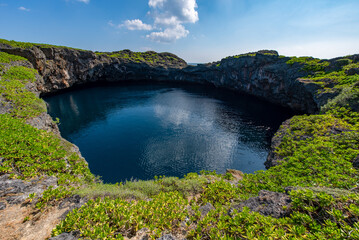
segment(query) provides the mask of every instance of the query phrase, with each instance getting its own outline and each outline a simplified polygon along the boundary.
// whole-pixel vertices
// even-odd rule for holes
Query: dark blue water
[[[113,183],[131,179],[150,179],[157,175],[176,176],[180,177],[189,172],[198,172],[202,170],[215,170],[221,174],[228,168],[240,170],[247,173],[265,169],[263,164],[269,151],[271,137],[283,121],[292,115],[279,107],[258,100],[254,98],[216,89],[196,86],[192,85],[181,87],[174,85],[156,84],[154,85],[120,85],[100,86],[68,92],[44,99],[49,103],[49,112],[51,116],[60,118],[60,129],[63,137],[77,145],[89,164],[91,171],[95,174],[101,176],[105,183]]]

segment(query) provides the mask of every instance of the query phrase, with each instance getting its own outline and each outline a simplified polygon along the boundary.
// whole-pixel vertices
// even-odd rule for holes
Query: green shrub
[[[47,175],[53,175],[57,176],[66,173],[74,176],[86,173],[87,175],[87,165],[80,163],[84,162],[74,153],[69,156],[69,153],[62,147],[59,139],[54,134],[41,130],[39,130],[29,125],[25,124],[24,120],[14,118],[8,114],[0,114],[0,140],[0,155],[2,158],[2,163],[0,167],[0,174],[11,173],[14,177],[19,177],[23,179],[33,178],[38,176]],[[72,163],[68,168],[67,162]]]
[[[4,52],[0,52],[0,63],[8,63],[16,61],[25,61],[28,59],[22,58],[24,57],[9,54]]]
[[[327,104],[320,108],[322,112],[326,112],[330,110],[331,109],[338,107],[349,107],[353,105],[354,104],[358,104],[359,102],[359,89],[354,87],[347,87],[343,88],[340,94],[334,98],[329,100],[328,100]]]
[[[73,211],[53,230],[53,236],[57,235],[63,232],[69,232],[75,230],[79,230],[82,237],[93,239],[123,239],[123,236],[132,237],[139,230],[143,228],[149,228],[151,237],[159,237],[162,231],[178,229],[181,221],[183,221],[187,214],[186,206],[187,202],[181,195],[175,192],[169,193],[161,193],[149,201],[128,202],[120,199],[110,199],[110,198],[91,200],[85,205],[80,208]]]
[[[0,39],[0,44],[5,44],[15,48],[21,48],[25,49],[35,47],[41,47],[48,48],[53,47],[60,48],[64,48],[77,50],[81,50],[82,49],[78,49],[69,47],[61,46],[46,44],[37,43],[23,42],[16,41],[12,40]]]
[[[15,116],[25,118],[29,118],[37,116],[41,113],[46,111],[46,106],[44,101],[36,96],[35,94],[26,89],[27,82],[28,83],[36,81],[35,74],[37,73],[36,70],[28,68],[21,66],[12,66],[1,76],[0,83],[0,95],[8,101],[12,103],[11,114]]]
[[[303,70],[309,73],[314,72],[324,71],[326,67],[328,67],[330,62],[310,57],[293,57],[285,63],[292,65],[296,63],[302,64],[303,66]]]

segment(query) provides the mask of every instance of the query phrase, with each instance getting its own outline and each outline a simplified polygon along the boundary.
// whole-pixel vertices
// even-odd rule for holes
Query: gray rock
[[[9,175],[4,175],[0,177],[0,197],[6,197],[6,201],[10,204],[19,204],[25,201],[31,193],[36,193],[37,196],[41,195],[44,190],[51,186],[57,187],[57,178],[53,177],[46,177],[42,179],[38,178],[31,181],[25,181],[18,179],[9,179]]]
[[[352,163],[354,168],[359,169],[359,154],[353,161]]]
[[[283,137],[287,134],[287,129],[289,128],[290,122],[292,120],[289,119],[285,121],[284,121],[281,126],[280,128],[273,137],[271,141],[271,149],[264,164],[267,169],[269,169],[269,168],[280,164],[280,161],[282,161],[282,157],[277,154],[275,150],[279,146],[281,142]]]
[[[0,210],[4,210],[6,207],[6,203],[4,202],[0,202]]]
[[[42,113],[38,116],[30,119],[29,118],[26,122],[30,125],[38,129],[54,132],[55,134],[60,135],[60,133],[57,125],[47,113]]]
[[[61,209],[68,208],[68,210],[63,213],[60,218],[61,219],[65,219],[68,213],[77,208],[79,208],[87,202],[89,200],[85,197],[82,197],[78,195],[73,195],[65,199],[59,204],[58,208]]]
[[[244,207],[248,207],[252,211],[258,212],[263,215],[278,218],[289,216],[291,212],[291,200],[288,195],[283,193],[273,192],[265,190],[260,190],[258,197],[249,198],[248,200],[244,201],[238,205],[232,207],[229,212],[231,215],[234,209],[240,210]]]
[[[206,205],[200,207],[199,210],[201,212],[201,216],[203,216],[207,215],[210,211],[215,209],[211,203],[207,203]]]
[[[75,240],[79,239],[80,233],[77,231],[72,231],[74,232],[67,233],[63,233],[57,236],[53,237],[52,237],[48,240]]]
[[[176,240],[178,239],[171,234],[166,234],[164,235],[163,235],[159,238],[156,240]]]
[[[138,232],[137,230],[136,236],[132,237],[131,240],[148,240],[149,238],[148,232],[149,234],[149,229],[147,228],[144,228],[140,229]]]
[[[345,73],[349,75],[352,75],[359,74],[359,68],[352,68],[345,71]]]
[[[12,103],[6,100],[1,96],[0,97],[0,114],[3,114],[10,113],[13,108]]]

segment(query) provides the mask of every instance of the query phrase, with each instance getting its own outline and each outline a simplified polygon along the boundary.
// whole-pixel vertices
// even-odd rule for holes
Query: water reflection
[[[263,164],[269,148],[270,137],[283,120],[291,115],[282,109],[246,96],[192,86],[186,87],[176,87],[164,85],[155,85],[149,86],[137,85],[135,86],[111,86],[86,89],[75,92],[70,92],[48,98],[50,115],[61,118],[60,129],[64,137],[78,145],[82,153],[88,162],[92,172],[101,176],[105,182],[116,182],[131,178],[148,179],[156,175],[181,176],[189,172],[197,172],[204,169],[223,172],[228,168],[240,169],[245,172],[253,172],[264,168]]]

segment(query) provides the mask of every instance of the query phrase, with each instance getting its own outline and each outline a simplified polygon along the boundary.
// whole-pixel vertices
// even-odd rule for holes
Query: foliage
[[[285,63],[292,65],[296,63],[298,63],[304,65],[302,69],[307,72],[313,72],[324,71],[325,68],[329,66],[330,63],[327,61],[322,60],[310,57],[293,57]]]
[[[20,56],[12,55],[4,52],[0,52],[0,63],[8,63],[16,61],[26,61],[26,59]]]
[[[85,196],[93,198],[107,196],[113,198],[132,199],[136,199],[143,200],[157,195],[161,192],[171,192],[175,191],[180,193],[185,196],[193,195],[202,192],[203,188],[207,182],[207,180],[205,177],[194,174],[190,174],[184,178],[180,179],[176,177],[161,177],[154,180],[142,181],[144,180],[132,181],[128,181],[124,183],[116,184],[103,184],[101,183],[89,185],[89,186],[85,188],[79,189],[76,193],[82,196]]]
[[[43,100],[39,99],[35,94],[26,89],[26,85],[36,81],[35,74],[37,73],[36,70],[28,68],[21,66],[12,66],[1,76],[0,83],[0,95],[8,101],[12,103],[11,114],[18,117],[27,118],[33,117],[38,115],[43,112],[46,112],[46,106]]]
[[[199,202],[204,203],[202,204],[210,203],[216,206],[219,205],[226,205],[230,204],[232,200],[238,197],[238,188],[228,182],[223,180],[219,180],[212,183],[207,186],[204,190],[200,197]]]
[[[85,205],[79,209],[76,209],[67,216],[53,231],[53,235],[57,235],[62,232],[69,232],[75,230],[79,230],[82,236],[86,238],[97,239],[123,239],[123,236],[132,237],[139,229],[148,228],[152,237],[159,237],[162,231],[179,228],[180,222],[184,220],[187,214],[186,206],[187,202],[181,195],[175,192],[169,193],[161,193],[156,196],[150,201],[145,201],[129,202],[118,198],[114,199],[107,198],[103,199],[99,198],[95,200],[91,200]]]
[[[300,190],[291,192],[293,203],[293,213],[288,217],[278,219],[268,216],[264,216],[258,213],[250,211],[246,206],[239,212],[235,209],[228,210],[226,206],[218,206],[215,210],[211,210],[207,215],[202,218],[192,216],[192,220],[196,227],[190,231],[186,238],[191,239],[356,239],[359,237],[358,218],[359,210],[358,194],[351,194],[336,198],[324,192],[315,193],[310,190]]]
[[[324,112],[328,111],[337,107],[349,107],[355,104],[359,104],[359,89],[355,87],[344,87],[339,95],[332,99],[328,100],[327,104],[322,107],[321,106],[321,111]]]
[[[264,189],[275,191],[283,191],[286,186],[322,186],[349,189],[355,187],[359,180],[358,175],[358,171],[354,169],[351,162],[359,155],[359,138],[358,125],[350,123],[330,113],[324,115],[296,116],[291,119],[289,126],[282,138],[281,142],[276,151],[280,158],[283,159],[280,165],[272,167],[266,171],[260,171],[253,175],[245,175],[244,179],[240,184],[243,194],[257,193],[259,190]]]
[[[242,54],[237,55],[230,57],[226,57],[225,59],[232,58],[239,59],[237,58],[248,57],[254,57],[262,55],[269,56],[278,56],[278,53],[276,51],[266,50],[261,50],[257,52],[253,52]]]
[[[46,44],[39,43],[21,42],[12,40],[0,39],[0,44],[5,44],[15,48],[21,48],[26,49],[34,47],[38,47],[49,48],[53,47],[58,48],[64,48],[77,50],[81,50],[82,49],[70,48],[72,47],[61,46]]]
[[[165,64],[169,62],[170,64],[182,63],[182,60],[175,55],[174,55],[170,53],[158,53],[153,51],[141,52],[133,52],[129,50],[123,50],[121,51],[108,53],[100,52],[96,52],[97,55],[105,55],[114,58],[118,58],[128,60],[132,62],[141,63],[146,63],[151,65],[156,64]]]
[[[51,133],[41,130],[39,130],[29,125],[25,124],[24,120],[14,118],[8,114],[0,114],[0,121],[1,125],[0,132],[0,154],[2,158],[2,163],[0,167],[0,174],[8,173],[15,177],[19,177],[23,179],[33,178],[38,176],[47,175],[56,175],[54,176],[65,175],[63,179],[73,179],[75,176],[88,174],[88,169],[86,164],[79,158],[77,154],[73,153],[70,156],[61,145],[60,139],[59,139]],[[70,162],[70,166],[66,165]]]

